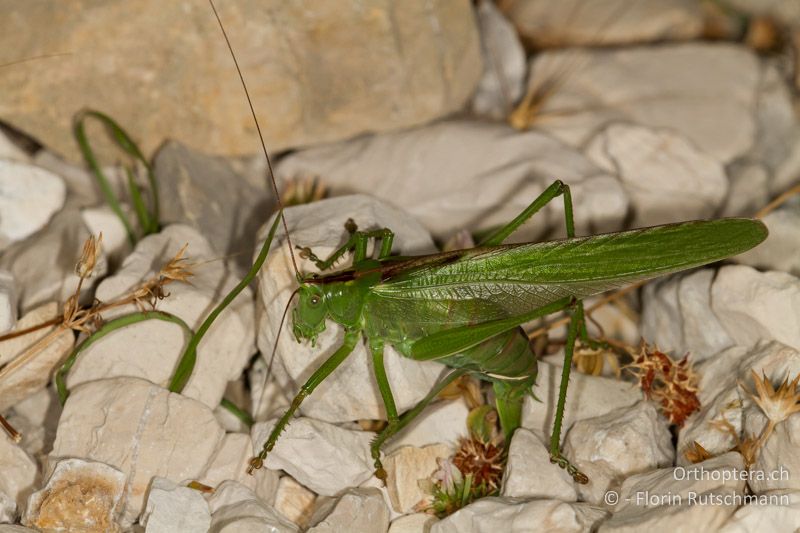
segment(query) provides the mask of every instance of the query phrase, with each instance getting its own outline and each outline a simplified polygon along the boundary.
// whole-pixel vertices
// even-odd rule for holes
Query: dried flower
[[[81,255],[75,269],[76,274],[83,280],[91,276],[97,263],[102,243],[102,231],[96,239],[92,234],[84,243]]]
[[[576,344],[573,359],[576,369],[583,374],[598,376],[602,374],[605,365],[607,362],[618,379],[621,375],[621,371],[618,354],[612,350],[606,349],[597,349],[581,344]]]
[[[691,445],[684,451],[684,457],[692,463],[698,463],[710,458],[713,457],[711,453],[706,450],[701,444],[694,440]]]
[[[790,383],[786,377],[776,390],[764,373],[760,379],[755,371],[751,370],[756,390],[755,394],[751,393],[745,388],[751,398],[769,420],[773,427],[785,420],[794,413],[800,412],[800,396],[797,389],[800,378],[799,373]]]
[[[166,279],[164,280],[187,282],[188,278],[194,275],[191,269],[194,265],[185,258],[183,256],[188,246],[187,242],[167,264],[163,266],[159,272],[158,277]]]
[[[449,400],[453,400],[463,398],[471,410],[482,405],[485,403],[480,387],[480,382],[472,376],[466,375],[455,380],[449,384],[439,393],[438,398]]]
[[[639,385],[648,399],[653,399],[660,404],[662,412],[671,423],[680,427],[691,414],[700,408],[700,402],[697,393],[698,389],[697,376],[688,360],[688,354],[678,361],[674,361],[666,354],[642,341],[639,351],[634,357],[634,361],[626,367],[639,379]]]

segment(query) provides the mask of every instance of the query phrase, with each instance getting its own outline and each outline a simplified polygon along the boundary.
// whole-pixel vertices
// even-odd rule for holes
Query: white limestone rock
[[[57,326],[52,326],[0,342],[0,407],[0,412],[45,388],[54,372],[72,350],[75,340],[72,330]],[[23,316],[17,323],[15,329],[20,330],[46,322],[59,314],[59,306],[55,301],[36,308]]]
[[[759,452],[751,470],[755,473],[754,477],[748,480],[748,484],[755,494],[762,494],[771,491],[788,489],[793,490],[800,490],[800,460],[797,453],[797,448],[800,441],[800,416],[795,414],[778,424]],[[766,416],[755,406],[750,406],[744,410],[743,430],[749,434],[759,436],[766,425]],[[774,381],[777,387],[778,381]]]
[[[661,417],[651,402],[643,401],[631,407],[622,407],[604,415],[576,422],[569,431],[565,440],[564,454],[590,478],[589,484],[576,486],[582,500],[601,505],[608,488],[617,486],[626,476],[672,465],[675,454],[667,421]]]
[[[161,220],[163,224],[185,224],[193,227],[206,238],[218,256],[228,257],[243,272],[248,271],[257,230],[264,222],[269,213],[268,206],[274,202],[272,190],[263,179],[257,184],[251,183],[244,177],[235,172],[225,159],[193,151],[186,146],[175,141],[168,141],[159,150],[153,159],[153,172],[158,183],[161,205]]]
[[[147,489],[153,477],[158,476],[177,482],[202,477],[221,443],[224,433],[208,407],[197,401],[168,391],[142,379],[121,377],[88,382],[73,388],[59,422],[57,436],[50,456],[51,460],[63,457],[79,457],[107,463],[125,474],[125,490],[120,513],[123,526],[130,524],[140,515]]]
[[[47,531],[101,531],[116,532],[122,530],[118,522],[121,512],[123,493],[127,489],[125,473],[102,462],[87,461],[82,459],[64,459],[57,463],[44,488],[30,496],[23,521],[25,525]]]
[[[35,484],[38,480],[38,466],[35,460],[18,444],[12,441],[4,431],[0,430],[0,470],[3,474],[0,478],[0,522],[14,522],[31,492],[36,488]]]
[[[424,123],[458,110],[467,102],[482,72],[478,32],[471,3],[464,0],[433,4],[422,0],[405,1],[402,9],[386,0],[366,4],[352,0],[319,3],[313,11],[283,0],[220,3],[219,12],[232,39],[261,122],[267,145],[272,150],[336,141],[370,131],[386,131]],[[19,5],[15,35],[1,35],[0,49],[9,50],[3,61],[54,53],[49,43],[36,38],[43,30],[53,32],[52,39],[71,54],[70,60],[29,61],[4,70],[0,85],[4,120],[40,139],[46,145],[74,160],[81,158],[70,127],[76,110],[86,107],[113,111],[114,119],[135,136],[143,153],[148,155],[167,138],[179,139],[193,147],[230,155],[252,154],[258,150],[257,136],[233,66],[208,5],[147,0],[139,5],[94,3],[80,14],[59,3],[44,11],[26,3]],[[94,134],[97,124],[86,125],[100,161],[119,156],[103,134]],[[112,80],[126,90],[110,91],[99,80]],[[112,40],[106,32],[110,24],[121,27]],[[45,67],[49,73],[47,81],[36,75]],[[168,62],[197,68],[167,68]],[[104,62],[94,57],[99,47],[103,52]]]
[[[505,497],[528,498],[551,498],[568,502],[577,501],[578,495],[572,478],[563,470],[550,462],[550,455],[541,436],[532,431],[520,427],[513,435],[508,453],[507,463],[505,468],[501,494]]]
[[[463,508],[444,519],[437,522],[430,528],[430,533],[463,533],[467,531],[475,533],[495,533],[501,531],[511,533],[527,533],[531,531],[557,531],[563,533],[580,533],[591,530],[607,515],[605,511],[597,507],[581,503],[568,503],[557,500],[524,500],[509,498],[490,497],[481,499]]]
[[[429,533],[430,529],[434,523],[438,521],[436,517],[432,515],[424,513],[415,513],[404,515],[393,520],[390,522],[388,533]]]
[[[794,531],[800,520],[800,493],[796,491],[779,491],[766,492],[756,496],[756,500],[739,508],[720,529],[718,533],[757,533],[765,531]]]
[[[691,530],[715,531],[732,515],[738,506],[735,500],[744,496],[745,483],[741,474],[744,468],[743,458],[737,452],[731,452],[688,467],[665,468],[629,476],[616,494],[618,503],[608,501],[613,507],[614,513],[610,519],[600,525],[599,532],[633,532],[657,529],[663,531],[682,531],[691,523]]]
[[[434,444],[420,448],[409,446],[404,446],[387,455],[382,462],[387,474],[386,485],[389,498],[394,511],[401,513],[407,513],[412,512],[417,504],[426,497],[426,493],[421,489],[419,480],[429,480],[438,468],[438,461],[452,456],[453,450],[450,446],[443,444]]]
[[[11,272],[4,270],[0,270],[0,334],[7,332],[14,326],[17,320],[17,298],[15,281]]]
[[[795,202],[786,205],[766,215],[762,220],[766,225],[769,231],[769,237],[757,247],[736,257],[736,262],[757,268],[787,272],[795,276],[800,276],[800,258],[796,252],[797,243],[800,242],[800,204]]]
[[[188,226],[174,225],[141,240],[116,274],[104,280],[97,288],[96,297],[103,301],[109,301],[129,291],[156,273],[188,242],[185,258],[194,265],[191,269],[194,274],[187,283],[173,282],[167,286],[168,297],[158,301],[157,308],[180,317],[195,331],[208,314],[240,280],[219,261],[204,237]],[[71,370],[67,380],[69,388],[93,380],[121,376],[140,377],[163,386],[168,385],[188,339],[183,329],[177,325],[158,320],[148,320],[118,330],[100,339],[84,350]],[[213,409],[219,404],[228,381],[238,378],[253,352],[254,316],[251,292],[246,288],[215,320],[197,349],[196,366],[183,392],[185,396],[199,400]],[[137,311],[137,306],[130,304],[103,315],[107,319]]]
[[[480,31],[483,62],[483,74],[471,101],[471,110],[476,114],[499,120],[504,119],[510,112],[515,102],[522,96],[527,66],[524,48],[513,25],[505,17],[494,2],[483,1],[478,4],[477,9],[478,24]]]
[[[282,515],[301,528],[305,528],[311,520],[314,511],[314,507],[318,497],[314,492],[306,488],[289,475],[283,475],[279,480],[274,500],[274,509]],[[273,471],[265,469],[269,472]]]
[[[416,129],[358,138],[342,143],[299,151],[284,157],[275,169],[280,183],[297,176],[318,176],[335,195],[364,190],[364,184],[369,183],[369,194],[406,210],[437,238],[445,240],[462,229],[473,231],[486,230],[509,222],[523,210],[557,178],[571,186],[577,232],[586,234],[619,229],[623,223],[629,203],[628,197],[616,178],[599,168],[579,151],[539,131],[519,132],[504,124],[464,120],[447,120]],[[530,241],[541,237],[551,230],[557,235],[565,235],[563,201],[557,200],[538,213],[532,221],[513,235],[512,242]],[[328,237],[326,243],[342,241]],[[398,228],[408,223],[399,222]]]
[[[562,440],[575,422],[606,414],[618,408],[631,406],[643,399],[642,391],[633,384],[615,379],[598,376],[592,376],[572,371],[562,426]],[[552,431],[562,371],[562,367],[546,362],[541,362],[538,366],[538,375],[534,393],[542,402],[536,401],[529,397],[525,398],[522,414],[522,426],[549,438]]]
[[[701,7],[690,0],[648,0],[633,2],[622,0],[570,0],[554,3],[543,0],[512,0],[502,3],[509,17],[527,41],[539,47],[623,44],[639,42],[694,39],[700,35],[703,28],[703,13]]]
[[[281,435],[275,447],[268,455],[264,467],[275,470],[282,469],[306,487],[321,495],[332,496],[349,487],[356,486],[370,478],[374,471],[369,445],[375,433],[345,429],[329,423],[309,418],[299,417],[292,420]],[[252,433],[255,454],[260,452],[276,421],[265,423],[258,423],[253,426]]]
[[[293,244],[310,248],[320,257],[325,257],[344,242],[347,234],[343,224],[351,217],[362,230],[389,227],[395,232],[394,249],[409,255],[435,251],[431,238],[422,227],[401,211],[367,196],[358,195],[338,198],[290,208],[285,211]],[[301,414],[330,422],[385,418],[383,403],[375,381],[370,354],[360,341],[351,355],[305,399],[300,408]],[[290,295],[297,283],[286,248],[284,232],[279,231],[271,252],[260,272],[257,304],[258,322],[258,345],[263,355],[271,354],[282,314]],[[279,344],[272,369],[280,387],[294,395],[305,381],[342,343],[343,328],[327,320],[326,330],[319,335],[315,347],[308,342],[299,343],[293,338],[289,314]],[[401,356],[388,345],[385,350],[385,365],[397,406],[401,412],[413,406],[427,394],[443,370],[442,364],[432,362],[417,362]],[[294,251],[301,272],[314,271],[311,261],[303,260]],[[261,229],[260,239],[264,238],[271,222]]]
[[[756,56],[746,48],[733,45],[692,43],[651,47],[633,47],[607,50],[557,51],[538,54],[531,63],[528,81],[529,90],[557,80],[557,90],[550,92],[538,111],[537,127],[573,146],[581,147],[600,130],[611,122],[625,121],[651,128],[670,129],[690,141],[700,150],[726,163],[746,153],[753,145],[756,134],[756,121],[753,111],[757,98],[761,72]]]
[[[118,264],[131,252],[131,245],[125,227],[117,215],[106,204],[98,207],[90,207],[80,210],[84,222],[91,234],[96,236],[102,234],[102,251],[114,264]],[[128,213],[130,219],[133,213]]]
[[[209,507],[201,492],[160,477],[155,477],[151,484],[145,508],[140,519],[140,524],[145,525],[145,533],[190,533],[206,531],[210,528],[211,518]]]
[[[728,183],[724,167],[719,160],[701,151],[684,137],[669,130],[653,129],[640,125],[614,122],[603,129],[589,141],[586,152],[593,161],[610,173],[616,173],[631,202],[634,215],[631,226],[641,227],[686,220],[712,218],[727,197]]]
[[[0,211],[3,215],[0,219],[0,250],[4,249],[11,243],[23,240],[45,226],[54,214],[63,207],[66,195],[66,188],[63,181],[58,175],[33,165],[0,158]]]
[[[235,480],[256,493],[258,497],[267,503],[272,504],[275,500],[279,477],[277,472],[267,469],[262,470],[255,477],[246,473],[253,453],[253,444],[249,434],[241,433],[226,433],[219,445],[214,455],[210,460],[206,470],[199,481],[209,486],[214,487],[227,480]]]
[[[327,502],[316,509],[308,533],[336,533],[344,531],[357,531],[361,533],[386,533],[389,526],[389,510],[379,490],[375,488],[353,488],[345,491],[335,500]]]
[[[721,268],[716,274],[711,270],[701,270],[688,275],[653,284],[645,289],[642,330],[645,337],[667,351],[689,352],[694,361],[701,361],[732,345],[751,346],[762,340],[775,340],[800,349],[800,331],[797,326],[800,315],[799,299],[800,281],[792,275],[781,272],[759,272],[751,267],[740,265],[730,265]]]
[[[420,448],[437,443],[445,443],[455,447],[460,438],[468,437],[467,418],[470,410],[465,400],[462,398],[454,400],[448,400],[436,402],[427,407],[415,420],[389,440],[383,448],[384,452],[388,454],[404,446],[411,446]]]
[[[726,350],[703,363],[697,370],[700,376],[699,389],[700,411],[689,418],[679,433],[678,444],[678,464],[689,464],[683,453],[696,441],[712,454],[721,454],[733,448],[736,441],[729,431],[713,427],[726,420],[735,434],[743,438],[743,432],[758,435],[765,424],[765,419],[760,411],[750,400],[748,390],[753,393],[752,372],[760,376],[765,375],[777,386],[784,378],[800,374],[800,351],[775,341],[764,341],[753,347],[734,347]],[[782,488],[781,484],[762,488]]]
[[[17,284],[20,312],[24,314],[38,306],[51,301],[64,301],[74,293],[78,285],[79,278],[75,273],[75,265],[79,258],[84,243],[90,235],[74,199],[68,198],[63,208],[52,216],[50,221],[32,238],[20,241],[6,248],[0,258],[0,268],[11,272]],[[101,255],[92,279],[82,285],[82,296],[86,297],[93,291],[93,281],[102,277],[106,273],[107,263],[101,249]]]
[[[299,528],[284,517],[274,509],[260,500],[249,489],[234,481],[226,481],[219,486],[209,500],[209,507],[212,512],[212,519],[209,533],[248,533],[255,531],[266,533],[299,533]]]

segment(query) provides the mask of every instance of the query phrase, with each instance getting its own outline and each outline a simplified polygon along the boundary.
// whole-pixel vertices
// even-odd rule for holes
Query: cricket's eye
[[[309,301],[311,306],[316,306],[320,303],[321,299],[318,295],[312,295]]]

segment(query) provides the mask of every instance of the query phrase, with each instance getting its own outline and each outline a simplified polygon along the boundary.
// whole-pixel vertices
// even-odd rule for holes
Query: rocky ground
[[[258,275],[215,320],[199,344],[191,373],[178,380],[188,339],[247,272],[270,228],[276,203],[249,111],[212,12],[205,2],[20,3],[0,0],[0,11],[13,30],[0,33],[0,192],[0,487],[0,531],[290,532],[418,533],[567,531],[794,531],[800,522],[800,278],[800,200],[783,194],[800,184],[800,124],[797,113],[800,13],[791,2],[658,0],[543,0],[331,1],[311,10],[289,2],[230,1],[220,6],[274,160],[278,189],[290,206],[285,213],[292,241],[325,256],[343,242],[348,218],[363,228],[390,227],[396,234],[394,252],[411,255],[470,245],[472,237],[511,219],[556,178],[570,184],[579,235],[671,222],[725,216],[761,216],[771,232],[767,242],[729,262],[646,283],[643,288],[589,301],[591,333],[612,345],[606,352],[581,347],[571,381],[563,430],[563,450],[591,479],[584,486],[550,463],[547,450],[562,367],[564,324],[529,326],[540,359],[537,385],[502,461],[489,395],[476,381],[462,380],[384,447],[385,485],[375,478],[369,445],[385,414],[367,350],[363,345],[306,400],[261,469],[248,476],[246,467],[304,380],[343,340],[343,330],[331,322],[314,345],[296,343],[287,324],[271,359],[284,308],[297,283],[282,229]],[[109,114],[139,143],[158,186],[160,227],[146,227],[131,196],[120,153],[94,123],[87,131],[129,228],[125,227],[84,162],[72,129],[75,114],[87,106]],[[400,411],[423,399],[445,369],[439,363],[411,361],[387,347],[386,367]],[[563,237],[563,205],[555,201],[513,237],[519,241]],[[134,168],[149,213],[155,212],[144,164]],[[298,254],[298,267],[308,273],[314,265]],[[464,487],[467,477],[488,483]]]

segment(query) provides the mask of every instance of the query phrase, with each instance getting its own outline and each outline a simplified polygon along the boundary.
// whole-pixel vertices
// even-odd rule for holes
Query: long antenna
[[[213,1],[214,0],[208,0],[222,33],[235,66],[243,88],[258,134],[267,163],[269,176],[276,198],[280,211],[280,215],[285,233],[295,274],[299,278],[299,273],[288,228],[284,214],[284,207],[280,197],[275,178],[271,161],[257,117],[244,77],[237,60],[232,45]]]

